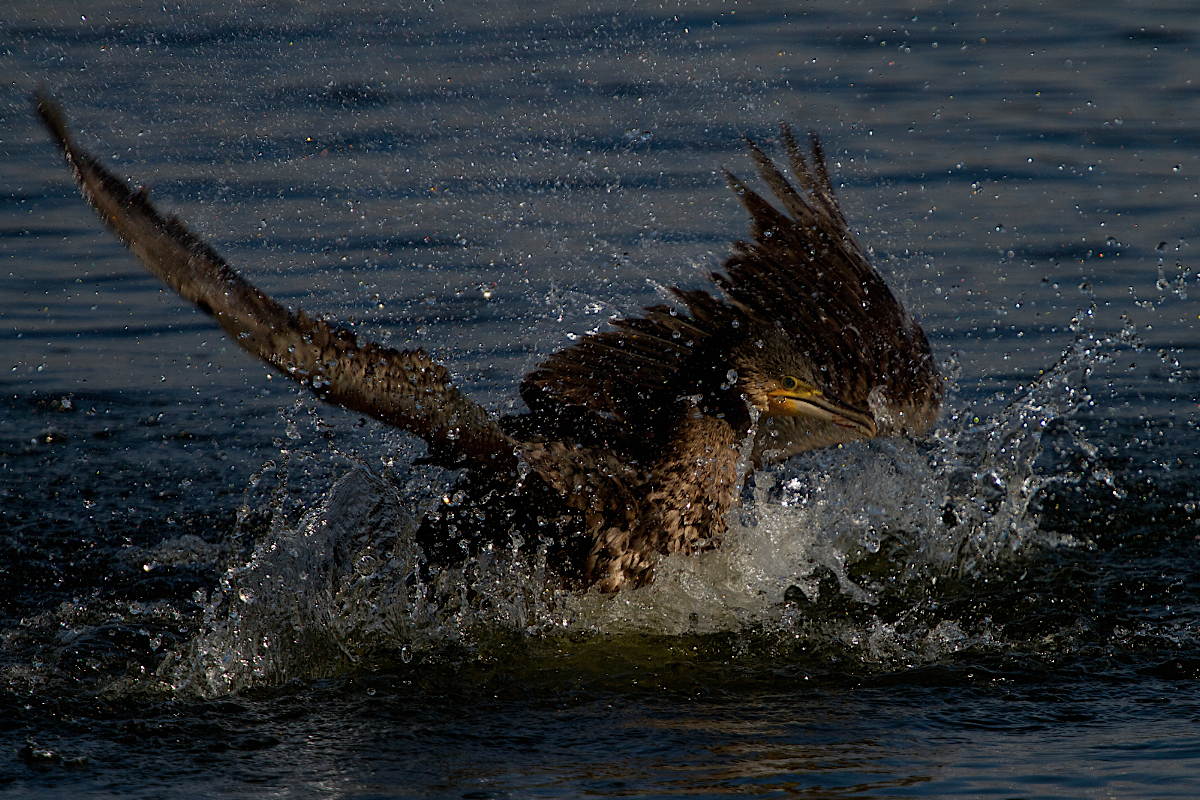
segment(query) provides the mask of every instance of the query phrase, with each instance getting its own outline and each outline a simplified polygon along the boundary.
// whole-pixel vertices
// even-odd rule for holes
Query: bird
[[[428,446],[423,462],[461,471],[462,501],[427,513],[416,535],[432,565],[467,556],[474,548],[514,535],[546,542],[547,561],[564,587],[610,593],[650,584],[664,555],[695,553],[720,546],[742,481],[753,471],[809,450],[884,436],[921,436],[936,422],[945,385],[924,332],[877,271],[851,232],[837,201],[819,138],[810,133],[807,157],[786,123],[779,134],[794,184],[752,138],[744,141],[759,177],[774,198],[769,201],[726,169],[722,175],[751,218],[750,237],[735,242],[721,272],[710,272],[713,291],[671,287],[669,302],[654,304],[552,354],[522,379],[518,390],[527,410],[510,416],[493,415],[453,384],[449,371],[419,348],[398,350],[366,340],[327,317],[288,309],[248,282],[179,218],[159,212],[145,187],[135,190],[73,141],[63,110],[43,88],[32,96],[35,111],[57,144],[85,198],[112,232],[152,274],[211,316],[235,344],[322,399],[414,434]]]

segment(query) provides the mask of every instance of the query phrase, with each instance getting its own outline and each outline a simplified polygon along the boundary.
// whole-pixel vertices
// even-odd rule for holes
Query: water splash
[[[421,577],[422,552],[413,541],[413,523],[397,486],[361,467],[348,472],[294,528],[275,526],[246,561],[227,570],[206,609],[202,631],[178,657],[165,661],[158,671],[174,690],[215,697],[258,685],[331,676],[384,657],[410,661],[414,652],[443,650],[466,641],[478,625],[501,626],[536,635],[550,625],[540,597],[546,590],[544,553],[525,554],[517,545],[510,551],[485,551],[453,569],[442,570],[429,582]]]
[[[362,597],[345,589],[369,580],[378,572],[378,562],[391,566],[391,543],[410,522],[404,512],[378,493],[371,495],[372,483],[359,482],[353,472],[340,482],[321,506],[309,514],[295,531],[273,532],[256,546],[249,560],[226,571],[205,612],[204,631],[193,643],[184,670],[167,661],[163,670],[178,669],[171,682],[176,690],[188,688],[201,694],[224,694],[257,683],[281,683],[297,675],[311,677],[342,668],[353,656],[350,633],[367,642],[375,630],[353,631],[362,615]]]
[[[1093,369],[1106,358],[1105,350],[1114,343],[1111,339],[1102,340],[1082,327],[1088,312],[1082,312],[1072,321],[1078,336],[1053,368],[1043,371],[1034,381],[1018,387],[1016,397],[996,416],[982,422],[967,409],[949,417],[947,425],[935,434],[943,445],[935,471],[946,479],[946,498],[941,526],[934,526],[939,535],[923,551],[949,566],[948,558],[953,554],[954,566],[961,572],[974,575],[984,565],[1020,550],[1038,535],[1039,516],[1031,510],[1031,501],[1047,484],[1069,477],[1061,474],[1042,475],[1035,469],[1044,435],[1052,422],[1073,416],[1077,411],[1093,402],[1086,382]],[[1067,543],[1042,536],[1042,543]]]
[[[851,648],[866,662],[931,659],[992,640],[989,626],[929,616],[932,586],[983,574],[1034,544],[1053,547],[1079,543],[1041,530],[1035,500],[1049,484],[1079,479],[1071,471],[1043,473],[1036,467],[1049,426],[1091,402],[1086,379],[1109,348],[1129,343],[1125,334],[1102,340],[1084,328],[1086,312],[1076,320],[1077,338],[1055,365],[1028,383],[998,412],[981,419],[970,406],[952,409],[929,440],[876,440],[812,452],[749,479],[723,547],[697,556],[664,558],[653,585],[613,596],[564,593],[547,580],[544,554],[515,536],[511,547],[485,551],[464,564],[424,579],[404,496],[394,484],[360,467],[345,475],[296,526],[275,524],[246,560],[227,571],[206,610],[203,632],[159,671],[175,690],[215,696],[257,685],[332,675],[392,658],[405,662],[452,648],[470,648],[497,631],[541,638],[572,631],[608,634],[635,631],[663,635],[758,630]],[[855,614],[825,613],[848,605]]]
[[[1079,544],[1068,537],[1040,530],[1035,498],[1052,483],[1080,479],[1071,472],[1044,474],[1037,469],[1043,436],[1054,421],[1067,418],[1091,401],[1086,380],[1105,349],[1125,339],[1100,339],[1083,329],[1056,365],[1026,385],[995,415],[981,419],[968,407],[951,411],[929,441],[890,439],[859,442],[804,454],[778,467],[756,474],[745,491],[728,542],[719,550],[693,558],[666,559],[653,585],[606,603],[589,598],[573,601],[579,608],[578,621],[598,630],[633,628],[667,633],[702,632],[752,625],[776,627],[790,598],[810,604],[827,602],[830,588],[848,600],[867,606],[878,604],[881,594],[897,595],[910,583],[973,577],[1034,544],[1056,547]]]

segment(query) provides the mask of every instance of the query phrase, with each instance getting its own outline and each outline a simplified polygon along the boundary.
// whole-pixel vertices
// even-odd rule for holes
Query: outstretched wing
[[[872,408],[878,417],[881,405],[912,405],[925,410],[930,422],[936,414],[943,388],[926,336],[871,265],[850,231],[837,203],[818,139],[812,136],[812,165],[806,160],[787,126],[783,126],[782,135],[793,174],[802,189],[797,191],[753,141],[747,142],[760,176],[785,210],[779,210],[726,171],[728,182],[751,215],[752,242],[736,241],[734,255],[725,262],[726,275],[712,275],[730,301],[752,319],[777,327],[820,368],[828,383],[822,388],[849,405]],[[905,425],[902,430],[916,432],[929,422],[915,427]]]
[[[34,97],[37,112],[57,142],[84,195],[108,227],[153,274],[210,315],[240,347],[313,391],[320,398],[415,433],[428,443],[431,458],[442,464],[479,466],[499,473],[514,472],[517,462],[513,443],[486,410],[464,396],[451,382],[448,371],[420,350],[399,351],[368,342],[360,343],[354,333],[298,311],[294,314],[245,280],[176,217],[162,215],[150,201],[147,189],[135,192],[71,140],[62,110],[41,90]]]

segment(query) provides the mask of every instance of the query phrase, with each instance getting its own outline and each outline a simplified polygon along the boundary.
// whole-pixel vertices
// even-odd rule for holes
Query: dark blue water
[[[1200,16],[1187,5],[811,4],[380,5],[361,10],[321,4],[131,6],[20,3],[3,16],[0,247],[0,399],[0,794],[23,797],[410,796],[1193,797],[1200,793],[1200,511],[1196,232]],[[499,552],[419,598],[404,583],[414,557],[406,523],[445,495],[454,475],[412,463],[424,450],[414,439],[297,395],[144,273],[85,206],[27,103],[39,84],[60,97],[84,146],[141,183],[268,292],[396,345],[415,341],[448,364],[458,385],[499,413],[516,410],[519,377],[559,346],[660,298],[666,285],[700,288],[747,224],[719,169],[753,173],[739,138],[749,133],[775,153],[780,120],[823,136],[851,225],[923,325],[953,383],[944,416],[929,440],[867,443],[796,459],[749,482],[727,548],[665,565],[653,587],[612,597],[562,595],[546,585],[532,559]]]

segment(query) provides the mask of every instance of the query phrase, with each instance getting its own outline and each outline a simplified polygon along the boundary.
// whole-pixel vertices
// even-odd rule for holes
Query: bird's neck
[[[688,553],[718,545],[726,529],[726,516],[737,488],[737,465],[742,442],[750,422],[747,414],[745,428],[735,428],[727,419],[704,413],[697,407],[684,414],[668,446],[652,469],[652,486],[647,498],[658,514],[663,546],[659,551]]]

